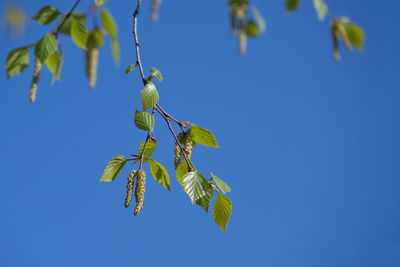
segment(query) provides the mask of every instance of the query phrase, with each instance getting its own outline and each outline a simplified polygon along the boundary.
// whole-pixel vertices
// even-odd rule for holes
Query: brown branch
[[[143,84],[146,85],[147,83],[144,73],[143,68],[140,57],[140,53],[139,51],[140,45],[138,40],[137,27],[137,17],[139,14],[140,7],[141,3],[141,0],[138,0],[137,6],[135,12],[134,10],[133,19],[133,33],[135,41],[136,55],[137,58],[136,63],[139,67],[142,80]]]

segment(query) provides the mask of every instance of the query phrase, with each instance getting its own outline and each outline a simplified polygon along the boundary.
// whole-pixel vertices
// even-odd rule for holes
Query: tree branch
[[[80,0],[77,0],[71,9],[64,18],[63,21],[62,21],[54,32],[53,35],[54,33],[56,40],[58,37],[58,35],[60,30],[65,23],[67,19],[71,16],[72,12],[73,12],[80,2]]]

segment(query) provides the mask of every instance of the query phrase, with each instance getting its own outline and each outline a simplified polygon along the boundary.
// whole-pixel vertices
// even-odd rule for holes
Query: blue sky
[[[133,210],[123,208],[128,167],[114,183],[97,183],[104,168],[113,155],[134,153],[146,134],[136,129],[133,123],[134,110],[141,107],[139,93],[142,87],[137,70],[129,75],[124,74],[125,66],[135,62],[132,34],[132,13],[137,1],[109,1],[108,6],[119,25],[121,61],[118,69],[112,61],[108,44],[101,50],[98,84],[94,91],[88,91],[84,72],[82,51],[67,39],[63,39],[65,62],[60,83],[50,86],[51,76],[46,70],[40,78],[37,101],[34,105],[28,103],[32,66],[23,74],[6,81],[4,68],[0,70],[0,167],[1,171],[0,188],[0,265],[5,266],[206,266],[340,267],[400,266],[399,164],[400,158],[400,91],[399,74],[400,70],[399,1],[327,1],[333,14],[349,16],[366,31],[365,52],[351,55],[343,51],[343,63],[334,63],[328,21],[320,24],[310,3],[305,0],[300,11],[290,15],[283,14],[283,1],[253,0],[267,20],[267,33],[257,40],[249,40],[247,57],[238,57],[236,40],[230,34],[226,1],[163,1],[158,24],[149,21],[149,1],[145,1],[139,20],[139,33],[145,70],[155,66],[164,74],[164,82],[157,84],[161,105],[178,119],[191,122],[214,131],[221,149],[198,147],[192,156],[199,171],[206,175],[211,171],[226,181],[232,188],[233,213],[225,235],[214,223],[211,215],[191,203],[176,181],[173,170],[173,142],[164,122],[158,118],[155,134],[159,144],[153,158],[167,166],[172,183],[172,193],[166,190],[148,176],[144,208],[139,216],[133,216]],[[30,22],[23,40],[12,41],[5,35],[0,36],[0,59],[3,63],[9,50],[35,41],[51,29]],[[72,1],[20,1],[31,16],[45,4],[54,5],[61,10],[69,10]],[[80,10],[87,10],[88,0],[80,4]]]

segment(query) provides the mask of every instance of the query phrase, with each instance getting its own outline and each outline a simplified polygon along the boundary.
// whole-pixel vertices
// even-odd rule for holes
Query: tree
[[[166,123],[175,141],[174,159],[177,179],[192,201],[208,212],[210,202],[215,191],[217,195],[213,210],[213,218],[224,232],[231,215],[232,207],[231,200],[224,195],[232,190],[225,182],[211,172],[209,181],[197,171],[194,164],[191,160],[192,151],[196,144],[212,147],[219,147],[213,134],[208,130],[189,122],[184,122],[174,118],[159,105],[159,94],[153,81],[154,77],[161,83],[163,77],[160,71],[154,67],[150,69],[150,74],[147,78],[141,62],[139,36],[137,27],[141,1],[139,0],[133,15],[133,33],[135,42],[136,62],[128,66],[124,73],[128,74],[137,68],[144,87],[141,91],[142,109],[135,112],[134,121],[137,128],[147,132],[146,138],[140,145],[137,153],[128,158],[120,155],[113,157],[105,169],[100,181],[114,181],[119,175],[122,169],[129,160],[139,165],[138,170],[132,170],[128,177],[125,207],[129,207],[131,201],[134,194],[136,199],[135,216],[139,213],[143,206],[146,177],[143,164],[148,163],[152,175],[158,183],[170,191],[170,180],[165,167],[152,158],[152,154],[157,145],[153,132],[155,123],[156,111]],[[95,20],[94,29],[88,30],[86,26],[87,16],[75,10],[81,0],[77,0],[69,12],[63,13],[53,6],[42,7],[32,18],[42,25],[48,25],[58,20],[54,30],[44,35],[39,41],[26,46],[15,49],[8,54],[6,65],[7,77],[11,77],[24,71],[29,63],[29,48],[34,49],[35,63],[30,93],[30,102],[35,102],[40,74],[44,63],[53,75],[53,82],[59,80],[64,58],[64,54],[59,37],[60,33],[69,35],[75,44],[84,50],[86,57],[86,72],[89,82],[89,87],[93,88],[96,82],[99,48],[103,45],[105,36],[109,37],[115,62],[119,62],[119,46],[117,36],[117,27],[111,14],[105,7],[106,1],[97,0],[91,5],[90,14]],[[248,0],[230,0],[229,4],[232,33],[239,39],[239,54],[244,55],[247,48],[247,37],[256,38],[266,29],[266,24],[258,9],[250,4]],[[335,17],[329,13],[326,3],[322,0],[314,0],[312,3],[321,22],[328,17],[331,21],[331,31],[334,47],[334,58],[340,61],[339,40],[343,41],[348,50],[352,51],[353,47],[362,50],[364,41],[364,36],[360,27],[353,23],[346,17]],[[286,12],[292,12],[299,8],[301,2],[289,0],[284,3]],[[156,19],[160,1],[154,0],[152,6],[152,18]],[[180,129],[180,133],[176,134],[171,124],[175,124]],[[101,18],[101,27],[95,18],[98,13]]]

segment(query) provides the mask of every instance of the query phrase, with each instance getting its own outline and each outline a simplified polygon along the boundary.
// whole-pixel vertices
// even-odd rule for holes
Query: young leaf
[[[255,6],[252,6],[252,10],[254,17],[256,21],[257,26],[260,32],[264,32],[266,29],[266,23],[264,19],[261,14]]]
[[[31,18],[35,20],[39,23],[43,25],[45,25],[49,24],[57,18],[60,14],[60,13],[55,7],[51,6],[45,6],[39,10],[36,14],[36,15]]]
[[[347,34],[347,36],[351,44],[359,50],[361,51],[363,50],[364,40],[364,33],[362,29],[358,25],[354,24],[347,24],[349,25],[345,25],[345,30]]]
[[[157,104],[159,97],[157,90],[155,86],[152,82],[148,82],[145,87],[141,92],[142,103],[143,107],[143,111],[145,111],[150,108]]]
[[[108,1],[106,0],[95,0],[96,6],[99,7],[100,7]]]
[[[115,22],[113,18],[106,8],[103,7],[101,10],[101,21],[103,26],[107,31],[113,40],[114,39],[116,38],[117,31],[117,27]]]
[[[150,69],[150,71],[158,80],[159,81],[161,82],[163,79],[163,77],[160,71],[157,69],[153,67]]]
[[[85,50],[87,49],[86,45],[88,36],[88,33],[85,24],[78,22],[80,21],[74,20],[73,19],[71,26],[71,37],[75,44]]]
[[[154,127],[154,117],[149,114],[150,113],[136,111],[135,114],[134,120],[136,127],[142,130],[148,131],[152,131]]]
[[[221,194],[218,194],[213,209],[213,217],[216,224],[220,226],[223,231],[225,232],[226,228],[226,226],[230,218],[232,211],[232,204],[229,198]]]
[[[203,145],[206,146],[219,148],[219,147],[213,134],[208,130],[197,126],[193,124],[190,130],[190,134],[195,142]]]
[[[51,55],[51,56],[47,58],[45,62],[47,67],[48,68],[50,72],[54,74],[59,57],[60,56],[58,52],[56,52]]]
[[[208,212],[211,199],[213,196],[213,190],[210,186],[209,188],[204,196],[196,201],[196,204],[200,206],[207,212]]]
[[[326,16],[328,12],[328,8],[324,0],[313,0],[314,7],[317,13],[318,17],[320,21],[323,21]]]
[[[199,173],[195,171],[187,173],[183,176],[182,183],[183,190],[187,193],[191,200],[193,205],[197,200],[198,200],[204,196],[207,192],[209,190],[210,186],[207,180]]]
[[[99,182],[109,182],[115,180],[119,175],[127,160],[124,156],[118,155],[114,157],[113,157],[108,164],[105,169],[101,178]]]
[[[155,149],[157,145],[157,142],[152,140],[149,140],[147,143],[146,148],[144,154],[144,162],[145,162],[149,161],[145,158],[150,158]],[[146,141],[143,141],[140,145],[139,150],[137,155],[140,156],[142,153],[144,146],[144,145]],[[138,159],[134,161],[133,164],[140,161],[139,159]]]
[[[60,75],[63,64],[63,51],[61,45],[59,47],[59,56],[55,69],[52,80],[52,83],[53,85],[56,80],[60,80]]]
[[[151,172],[154,179],[168,190],[171,191],[170,186],[170,182],[168,174],[164,166],[157,162],[157,161],[150,159],[149,162]]]
[[[178,181],[181,185],[182,187],[182,182],[183,178],[189,171],[187,163],[184,159],[179,165],[177,169],[176,170],[176,176]]]
[[[125,71],[125,74],[127,74],[133,70],[136,65],[137,64],[132,64],[128,66]]]
[[[71,29],[72,21],[76,21],[75,20],[82,24],[85,24],[86,20],[86,15],[83,13],[74,11],[71,15],[65,22],[59,30],[60,33],[70,35]],[[63,15],[59,20],[56,27],[57,29],[63,21],[65,17],[65,15]]]
[[[226,193],[231,191],[231,188],[222,180],[216,176],[212,173],[211,172],[211,177],[212,175],[213,179],[220,190],[225,194],[226,194]]]
[[[288,13],[292,12],[298,9],[300,5],[300,0],[286,0],[285,7],[285,12]]]
[[[7,78],[9,78],[24,71],[27,66],[28,66],[29,62],[29,57],[28,48],[26,47],[22,47],[13,50],[9,53],[6,60],[6,64]]]
[[[35,47],[35,54],[36,56],[42,63],[46,61],[46,59],[50,56],[56,51],[57,47],[57,43],[53,36],[50,34],[46,34],[39,42]]]
[[[260,33],[256,23],[253,20],[249,19],[247,24],[246,27],[246,32],[247,36],[255,38],[259,36]]]

